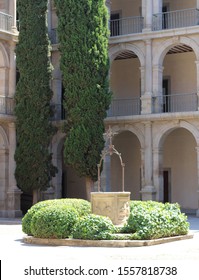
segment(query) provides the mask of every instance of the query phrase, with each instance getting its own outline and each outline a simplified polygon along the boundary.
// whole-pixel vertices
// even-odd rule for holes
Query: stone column
[[[110,0],[106,0],[106,6],[108,10],[110,16],[111,13],[111,1]]]
[[[163,13],[162,12],[162,4],[163,0],[153,0],[153,14]]]
[[[17,14],[16,9],[16,0],[11,0],[13,1],[9,1],[9,14],[12,15],[13,19],[12,24],[12,30],[14,33],[17,32],[16,19],[16,12]]]
[[[0,209],[0,217],[7,217],[6,209],[7,193],[7,183],[8,177],[7,173],[8,159],[8,152],[7,148],[1,145],[0,152],[0,167],[1,165],[0,172]]]
[[[141,98],[142,100],[142,114],[148,114],[152,113],[152,41],[150,40],[146,40],[145,43],[145,51],[146,55],[145,64],[145,90],[144,94]]]
[[[156,200],[158,201],[163,202],[164,198],[163,191],[163,170],[162,166],[163,160],[163,150],[156,148],[154,148],[153,151],[153,180],[156,191],[157,191],[156,196]]]
[[[9,89],[8,96],[12,98],[14,97],[16,89],[16,63],[15,48],[15,44],[13,43],[11,43],[10,48],[10,60],[9,77]]]
[[[142,66],[138,69],[140,69],[141,83],[141,97],[144,96],[145,92],[145,66]]]
[[[140,149],[141,159],[141,190],[144,188],[145,184],[144,168],[145,160],[145,156],[144,149],[142,148]]]
[[[147,31],[151,31],[152,29],[152,24],[153,4],[153,0],[146,0],[144,1],[142,0],[142,7],[143,5],[142,12],[143,14],[142,15],[144,18],[145,22],[145,26],[143,30],[143,32]]]
[[[197,109],[199,112],[199,61],[195,61],[196,65],[196,69],[197,83]]]
[[[154,200],[155,198],[156,191],[154,186],[153,185],[153,167],[152,148],[152,126],[150,121],[146,122],[145,123],[145,141],[144,160],[144,184],[145,184],[141,191],[142,195],[142,200]]]
[[[54,119],[57,120],[61,120],[62,116],[62,96],[61,98],[62,92],[62,82],[59,76],[56,75],[53,79],[52,82],[52,86],[53,96],[52,100],[54,107]]]
[[[0,67],[0,92],[2,96],[6,96],[8,91],[8,73],[9,69],[6,67],[2,67],[4,66]]]
[[[163,67],[160,65],[153,65],[153,112],[157,113],[161,113],[162,111],[163,102],[162,93],[162,87],[163,73],[164,67]]]
[[[199,9],[199,0],[196,0],[196,9]]]
[[[197,157],[197,166],[198,180],[198,186],[197,193],[196,196],[197,194],[198,204],[198,208],[196,212],[196,216],[199,217],[199,146],[196,147]]]
[[[162,28],[162,4],[163,0],[153,0],[153,30],[161,30]]]
[[[9,165],[8,170],[9,180],[9,184],[7,194],[7,213],[8,217],[12,217],[12,218],[21,216],[20,203],[20,198],[21,192],[17,187],[17,186],[14,173],[15,173],[15,169],[16,165],[14,158],[15,151],[16,147],[16,130],[15,125],[14,123],[10,123],[8,124],[9,134]]]

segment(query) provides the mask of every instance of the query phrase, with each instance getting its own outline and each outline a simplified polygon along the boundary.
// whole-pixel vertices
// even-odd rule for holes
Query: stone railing
[[[153,112],[156,113],[182,112],[197,111],[198,109],[198,97],[196,93],[188,93],[186,94],[175,94],[159,96],[153,97]]]
[[[14,115],[14,107],[15,103],[14,98],[4,97],[6,96],[0,96],[0,114],[10,115]]]
[[[136,97],[138,98],[124,99],[113,99],[111,103],[110,107],[107,113],[108,118],[109,117],[124,116],[135,115],[139,115],[140,113],[140,105],[141,107],[140,101],[140,97]]]
[[[199,10],[197,9],[187,9],[183,10],[179,10],[161,13],[155,14],[153,16],[153,30],[156,31],[156,30],[169,29],[185,27],[194,26],[199,24]]]
[[[141,33],[143,28],[144,20],[144,18],[139,16],[135,17],[130,17],[113,20],[110,20],[110,35],[111,37],[116,36],[126,35],[136,33]]]
[[[0,13],[0,29],[3,30],[7,31],[11,31],[12,27],[12,23],[13,17],[11,15],[1,12]]]

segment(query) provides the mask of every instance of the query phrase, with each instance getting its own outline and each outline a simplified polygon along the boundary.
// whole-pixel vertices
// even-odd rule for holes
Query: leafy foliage
[[[46,207],[42,208],[35,213],[32,219],[31,224],[31,231],[34,237],[41,238],[67,238],[71,235],[73,228],[74,225],[77,221],[78,217],[79,217],[77,212],[73,207],[66,205],[62,204],[64,205],[53,205]]]
[[[47,200],[39,202],[31,207],[25,215],[22,220],[22,228],[23,232],[29,235],[33,235],[31,228],[31,223],[34,215],[41,209],[51,207],[58,207],[61,205],[62,207],[62,205],[74,208],[77,212],[79,216],[82,216],[90,213],[91,211],[91,207],[90,202],[87,201],[82,199],[56,199],[54,200]]]
[[[90,202],[80,199],[59,199],[55,200],[49,200],[40,202],[31,207],[22,220],[22,229],[26,234],[44,238],[66,238],[70,236],[77,239],[100,240],[146,240],[187,234],[189,229],[189,224],[185,215],[181,213],[179,205],[176,203],[172,204],[168,203],[165,204],[153,201],[131,201],[130,205],[131,209],[131,212],[126,224],[122,227],[118,227],[114,226],[109,218],[93,214],[91,214],[91,207]]]
[[[108,76],[109,67],[108,50],[108,37],[109,33],[108,24],[108,12],[105,4],[105,0],[81,0],[77,1],[59,0],[54,0],[58,17],[58,34],[60,45],[59,49],[61,54],[60,66],[63,76],[63,83],[65,90],[65,99],[64,106],[67,112],[66,124],[64,129],[67,135],[64,148],[64,154],[66,163],[73,167],[79,175],[89,177],[93,180],[97,180],[97,164],[100,159],[100,153],[104,146],[104,141],[103,137],[104,129],[104,125],[103,121],[106,116],[106,112],[109,107],[111,99],[111,95],[109,91]]]
[[[97,215],[93,214],[89,214],[89,215],[84,216],[78,221],[74,227],[73,236],[74,238],[79,239],[97,240],[110,239],[111,239],[111,233],[115,232],[115,226],[113,225],[111,220],[107,217]]]
[[[174,236],[179,235],[184,235],[188,233],[189,228],[189,224],[187,221],[187,217],[182,213],[181,213],[179,205],[177,203],[173,204],[167,203],[165,204],[153,201],[148,201],[144,202],[138,201],[132,201],[130,206],[131,210],[127,223],[122,230],[122,232],[133,233],[130,239],[153,239],[157,238]]]
[[[50,102],[52,95],[49,84],[52,69],[49,58],[50,54],[49,42],[46,21],[46,16],[48,0],[37,0],[33,1],[25,0],[18,0],[17,5],[20,21],[20,27],[19,42],[16,49],[17,64],[20,74],[20,78],[17,85],[16,96],[16,105],[15,112],[17,120],[16,122],[17,136],[17,146],[15,155],[16,165],[16,170],[15,174],[18,187],[24,191],[31,191],[35,189],[46,190],[49,186],[49,182],[56,173],[56,169],[52,164],[52,156],[49,150],[49,145],[55,131],[50,122],[51,111],[50,108]]]

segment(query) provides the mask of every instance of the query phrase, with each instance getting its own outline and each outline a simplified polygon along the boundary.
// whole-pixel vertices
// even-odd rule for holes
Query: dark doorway
[[[170,172],[171,174],[170,170],[163,170],[163,201],[164,203],[169,202],[170,202]]]
[[[164,114],[166,112],[170,112],[169,99],[169,79],[163,79],[163,86],[162,84],[163,90],[163,110]]]
[[[120,34],[120,24],[119,20],[120,18],[120,14],[118,13],[113,13],[112,15],[111,13],[110,20],[110,30],[111,36],[119,36]]]
[[[33,199],[32,192],[23,192],[21,195],[21,210],[23,215],[25,215],[27,212],[32,206],[32,201]]]
[[[169,8],[168,10],[168,5],[164,5],[162,8],[162,14],[163,12],[162,17],[162,29],[168,29],[168,15],[169,17],[168,12]]]

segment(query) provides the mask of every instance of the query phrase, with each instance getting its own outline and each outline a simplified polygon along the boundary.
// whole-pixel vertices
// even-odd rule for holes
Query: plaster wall
[[[111,2],[111,11],[114,12],[121,12],[120,16],[124,18],[124,17],[135,16],[140,16],[141,8],[141,0],[122,0],[124,1],[118,0],[114,0],[112,1]]]
[[[124,176],[125,184],[125,191],[131,192],[131,199],[138,200],[140,199],[140,194],[139,192],[141,187],[140,176],[141,160],[140,149],[140,144],[138,139],[133,133],[125,131],[121,133],[115,137],[113,143],[115,147],[121,154],[123,161],[125,165],[125,178]],[[122,176],[121,169],[121,165],[118,156],[112,154],[111,161],[111,191],[121,191]]]
[[[164,0],[163,3],[163,5],[168,5],[169,9],[169,11],[181,10],[183,9],[196,8],[196,0],[188,0],[190,1],[184,0],[177,1],[175,0]]]
[[[139,59],[137,58],[131,58],[133,59],[118,60],[114,60],[111,66],[110,81],[111,90],[112,90],[114,98],[126,98],[139,97],[140,95],[140,79],[141,79],[139,67],[140,67]]]
[[[0,11],[6,13],[8,13],[9,8],[8,10],[9,6],[8,8],[9,2],[8,0],[0,0]]]
[[[197,91],[196,85],[197,86],[196,68],[195,59],[196,61],[195,54],[192,52],[188,52],[190,53],[172,54],[166,55],[163,66],[164,66],[163,76],[169,77],[170,79],[171,90],[170,94],[181,93],[196,93]]]

